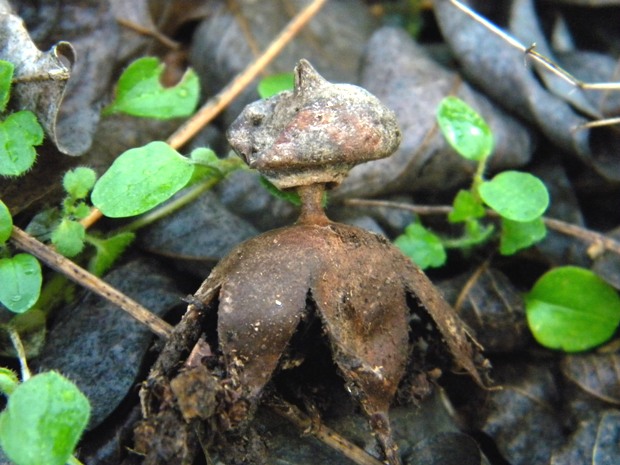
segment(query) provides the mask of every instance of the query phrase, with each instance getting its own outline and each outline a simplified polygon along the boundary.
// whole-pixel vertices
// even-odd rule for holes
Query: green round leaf
[[[424,269],[431,267],[438,267],[443,265],[447,258],[445,250],[439,237],[428,230],[418,223],[413,223],[406,227],[404,234],[397,237],[394,243],[402,252],[421,268]]]
[[[490,155],[493,149],[494,143],[493,136],[490,129],[482,117],[466,103],[462,100],[456,97],[451,96],[443,99],[440,103],[437,113],[437,121],[444,136],[450,145],[463,157],[470,160],[478,161]]]
[[[8,457],[18,465],[64,465],[72,454],[88,422],[90,414],[90,406],[88,400],[72,382],[55,372],[46,372],[35,376],[17,387],[9,398],[7,406],[0,416],[0,444]]]
[[[34,305],[38,300],[41,288],[42,280],[41,266],[36,258],[28,254],[22,253],[9,258],[0,259],[0,298],[0,302],[10,310],[16,313],[23,313]]]
[[[109,238],[99,239],[89,235],[88,242],[94,245],[96,249],[96,253],[91,259],[88,267],[89,271],[97,276],[102,276],[105,272],[109,270],[117,258],[119,258],[124,251],[131,243],[135,239],[135,234],[130,232],[121,232]]]
[[[517,222],[506,219],[502,219],[502,230],[500,240],[500,253],[504,255],[511,255],[522,249],[526,248],[545,238],[547,231],[543,219],[539,217],[529,222]]]
[[[267,76],[259,82],[257,89],[259,95],[263,100],[286,90],[292,90],[294,86],[294,77],[293,73],[284,73]]]
[[[482,218],[485,214],[485,210],[480,200],[475,198],[473,194],[468,190],[460,190],[455,198],[453,202],[453,210],[448,215],[448,220],[453,223],[462,222],[474,219]]]
[[[17,176],[22,174],[32,166],[36,157],[36,152],[33,146],[40,145],[43,140],[43,131],[34,114],[29,111],[20,111],[10,115],[2,122],[0,122],[0,175],[7,176]]]
[[[124,113],[136,116],[163,119],[188,116],[193,113],[198,102],[200,91],[199,80],[194,70],[188,69],[179,83],[172,87],[164,88],[160,81],[165,66],[155,57],[143,57],[130,64],[120,77],[117,88],[115,101],[104,110],[104,114]]]
[[[572,266],[552,269],[540,278],[526,297],[526,311],[528,324],[536,340],[545,347],[572,352],[588,350],[605,342],[613,335],[620,321],[620,298],[615,290],[603,280],[589,270]]]
[[[6,242],[10,237],[12,233],[13,225],[12,216],[7,206],[0,200],[0,245]]]
[[[207,166],[214,166],[218,164],[221,160],[217,156],[215,152],[211,149],[206,147],[200,147],[193,150],[190,155],[190,158],[194,163]]]
[[[19,380],[15,372],[9,369],[4,367],[0,367],[0,391],[2,394],[9,395],[13,393],[15,389],[19,384]]]
[[[108,170],[96,183],[91,196],[92,203],[108,217],[124,217],[137,215],[149,210],[168,199],[185,186],[191,177],[193,170],[193,166],[190,160],[182,156],[166,143],[157,141],[149,143],[145,146],[129,150],[120,155]]]
[[[51,240],[59,253],[67,257],[73,257],[82,251],[84,246],[85,232],[84,226],[78,222],[64,218],[52,233]]]
[[[72,197],[76,199],[84,199],[95,184],[96,178],[96,174],[94,170],[84,167],[78,167],[69,171],[63,176],[63,186],[66,192]]]
[[[513,221],[524,222],[532,221],[543,214],[549,203],[549,195],[546,187],[540,179],[528,173],[513,171],[505,171],[495,176],[491,181],[483,182],[479,188],[479,194],[486,204],[503,217]]]
[[[0,60],[0,112],[4,112],[7,104],[9,100],[12,81],[14,70],[14,65],[11,63],[4,60]]]

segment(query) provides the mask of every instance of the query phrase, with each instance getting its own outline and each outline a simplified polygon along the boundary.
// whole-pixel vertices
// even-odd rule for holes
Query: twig
[[[384,465],[383,462],[373,457],[360,448],[329,428],[322,424],[314,425],[312,420],[299,409],[295,406],[279,398],[270,399],[267,405],[272,411],[296,425],[299,429],[312,435],[317,439],[325,444],[341,453],[358,465]]]
[[[89,228],[103,217],[103,213],[97,208],[93,207],[87,216],[80,221],[81,224],[87,229]]]
[[[117,17],[116,20],[119,24],[140,34],[144,35],[149,36],[155,39],[165,46],[172,50],[177,50],[180,48],[180,44],[166,36],[157,30],[152,29],[139,24],[133,21],[126,19]]]
[[[620,255],[620,242],[603,234],[556,219],[545,217],[542,218],[546,226],[561,233],[578,238],[586,242],[599,244],[605,249]],[[398,202],[378,200],[360,199],[345,199],[343,204],[353,206],[372,206],[405,210],[421,215],[441,215],[450,213],[452,210],[452,206],[419,206]],[[492,210],[485,210],[489,216],[498,217],[499,215]]]
[[[598,127],[609,126],[620,124],[620,117],[614,117],[612,118],[606,118],[602,120],[591,121],[582,124],[576,129],[582,129],[587,128],[589,129]]]
[[[162,338],[166,338],[172,330],[171,326],[166,322],[152,313],[147,309],[99,278],[44,244],[40,242],[19,228],[14,225],[11,240],[17,247],[30,253],[55,270],[63,274],[70,279],[120,307],[135,319],[146,326],[153,332]]]
[[[18,332],[15,327],[9,324],[7,328],[11,341],[16,352],[21,366],[22,381],[25,382],[31,377],[31,373],[27,363],[26,353],[22,342]]]
[[[489,261],[488,260],[478,266],[472,275],[468,279],[460,291],[455,302],[453,307],[458,315],[461,311],[465,299],[469,294],[471,290],[476,283],[480,278],[481,275],[488,269],[489,265]]]
[[[605,249],[620,255],[620,242],[606,235],[580,227],[560,220],[544,217],[543,220],[548,227],[564,234],[579,238],[587,242],[596,243],[600,244]]]
[[[473,10],[468,7],[457,0],[449,0],[451,4],[466,14],[475,21],[483,26],[526,55],[531,57],[538,63],[550,71],[566,81],[582,89],[599,90],[620,90],[620,83],[616,82],[586,83],[578,79],[552,61],[552,60],[536,51],[536,45],[533,44],[527,47],[499,28],[494,24],[478,14]]]
[[[379,207],[397,209],[410,211],[413,213],[423,215],[441,215],[450,213],[452,210],[452,206],[439,206],[417,205],[413,205],[402,202],[356,198],[350,198],[343,201],[344,205],[367,207]]]
[[[295,36],[320,10],[327,0],[315,0],[295,16],[257,59],[251,63],[215,96],[208,100],[198,112],[169,137],[167,142],[174,148],[178,148],[182,146],[207,124],[254,80],[258,75],[280,52]]]

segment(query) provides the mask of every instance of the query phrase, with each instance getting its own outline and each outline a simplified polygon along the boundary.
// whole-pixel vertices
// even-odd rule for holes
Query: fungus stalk
[[[301,210],[300,215],[297,221],[298,224],[303,224],[326,225],[330,223],[324,211],[323,202],[325,191],[325,185],[320,183],[297,187],[297,193],[299,194],[301,202]]]

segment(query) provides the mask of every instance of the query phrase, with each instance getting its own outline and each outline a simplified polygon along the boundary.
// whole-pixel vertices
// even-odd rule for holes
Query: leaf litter
[[[518,53],[514,54],[507,48],[484,35],[476,32],[467,32],[475,27],[459,19],[456,14],[447,12],[446,2],[436,1],[434,7],[440,24],[457,60],[462,60],[467,77],[486,94],[491,97],[490,103],[481,103],[481,111],[489,120],[493,119],[483,110],[487,104],[491,111],[496,112],[501,105],[512,114],[507,121],[514,117],[513,110],[521,115],[503,129],[505,123],[494,124],[493,131],[501,137],[506,133],[505,146],[508,154],[513,153],[506,160],[506,167],[515,167],[528,162],[533,155],[536,161],[541,157],[535,152],[537,144],[547,151],[545,159],[566,160],[566,153],[574,153],[583,160],[586,167],[593,166],[599,175],[587,169],[580,169],[582,165],[577,164],[578,175],[576,178],[574,160],[567,164],[569,180],[566,190],[580,197],[581,209],[578,202],[573,201],[568,211],[569,217],[584,218],[592,224],[617,225],[617,214],[608,214],[600,213],[600,209],[605,207],[605,201],[598,202],[595,209],[590,203],[587,208],[583,202],[583,191],[590,189],[589,199],[596,195],[600,195],[602,199],[613,199],[619,193],[607,180],[617,178],[617,160],[607,152],[616,145],[613,129],[581,131],[571,132],[571,129],[581,122],[588,119],[583,113],[592,114],[592,107],[604,115],[613,110],[613,98],[592,99],[587,91],[585,101],[579,96],[580,102],[568,102],[557,96],[556,84],[550,84],[551,89],[540,90],[541,84],[531,76],[531,70],[523,65],[523,56]],[[529,342],[519,339],[512,350],[517,352],[505,352],[498,358],[494,357],[494,351],[504,352],[500,343],[495,350],[489,343],[489,356],[495,361],[498,383],[508,386],[503,397],[491,401],[496,407],[492,422],[487,419],[483,431],[495,444],[501,456],[499,463],[509,457],[516,464],[529,455],[539,453],[546,457],[552,456],[553,463],[571,463],[566,457],[572,457],[585,452],[585,456],[593,457],[594,451],[614,451],[601,443],[595,447],[596,439],[586,441],[578,439],[584,437],[585,431],[595,431],[597,436],[603,438],[613,437],[617,420],[613,410],[605,413],[606,399],[615,399],[613,392],[616,380],[611,376],[608,384],[594,382],[594,373],[598,373],[602,380],[609,376],[610,370],[609,360],[614,360],[611,355],[592,354],[589,360],[590,355],[572,355],[559,363],[561,358],[542,352]],[[446,158],[437,158],[436,167],[428,157],[417,170],[410,171],[407,163],[411,163],[404,154],[401,162],[398,154],[392,163],[387,164],[380,170],[375,169],[365,177],[356,175],[350,178],[351,190],[347,193],[345,189],[346,182],[341,186],[342,197],[355,194],[362,196],[404,194],[404,198],[410,201],[412,195],[418,200],[428,198],[426,192],[430,189],[440,192],[452,182],[458,184],[459,175],[463,179],[468,178],[463,173],[468,167],[444,163]],[[588,391],[604,406],[591,409],[604,412],[597,418],[588,418],[589,424],[580,425],[579,417],[564,421],[564,431],[557,437],[558,408],[563,400],[552,394],[540,402],[540,396],[534,394],[530,385],[538,378],[550,383],[558,382],[560,387],[568,380],[578,390],[584,393],[585,405],[595,405],[594,400],[588,400]],[[250,186],[255,185],[253,176],[249,173],[237,173],[233,178],[226,181],[219,192],[230,194],[228,198],[231,202],[231,209],[243,209],[234,201],[242,196],[256,202],[251,219],[261,230],[268,229],[283,222],[281,212],[291,212],[291,208],[271,199],[266,200],[261,204],[258,200],[262,195],[253,195]],[[382,67],[377,66],[373,68],[364,63],[362,77],[366,73],[368,83],[362,78],[362,84],[378,96],[397,112],[402,126],[407,121],[399,109],[398,103],[408,101],[406,93],[393,95],[389,91],[396,92],[403,81],[424,73],[425,69],[433,69],[433,62],[422,65],[418,69],[408,68],[407,60],[399,61],[401,57],[395,54],[392,61],[398,64],[395,71],[399,68],[411,69],[398,79],[392,79],[393,74],[381,75]],[[518,290],[526,289],[529,281],[526,272],[539,269],[542,263],[555,263],[567,259],[563,251],[575,246],[570,244],[549,255],[545,248],[549,249],[552,244],[545,243],[538,247],[534,256],[514,262],[499,261],[500,266]],[[594,58],[577,53],[557,53],[558,61],[577,73],[582,69],[586,70],[588,63],[602,63],[602,65],[593,65],[588,68],[599,72],[598,81],[605,76],[600,76],[601,70],[610,70],[614,63],[609,56]],[[505,405],[531,405],[531,398],[537,399],[533,404],[537,409],[542,404],[544,413],[540,424],[549,426],[541,432],[536,421],[517,422],[514,414],[510,414]],[[530,33],[540,33],[535,29],[530,28],[525,35],[518,30],[523,23],[522,19],[533,21],[528,26],[536,25],[539,11],[532,11],[527,2],[512,2],[515,10],[515,30],[523,41],[527,44],[531,43]],[[413,123],[404,132],[405,146],[409,138],[412,142],[406,156],[419,150],[420,141],[426,143],[425,135],[431,136],[432,128],[427,128],[414,137],[411,132],[421,124],[426,124],[423,119],[412,119]],[[481,292],[481,298],[493,299],[493,302],[506,298],[504,294],[512,294],[504,287],[502,278],[493,278],[490,290]],[[516,376],[506,376],[502,375],[505,366],[515,364],[515,359],[527,358],[535,368],[521,369]],[[222,85],[228,82],[234,73],[227,62],[211,68],[210,72],[224,72],[219,81]],[[531,450],[526,446],[533,437],[539,439],[541,435],[547,435],[551,438],[542,451],[537,447]],[[390,45],[392,39],[386,41],[387,33],[383,33],[383,40],[377,39],[368,45],[366,54],[369,58],[382,41]],[[134,137],[117,130],[135,123],[124,123],[120,117],[120,123],[110,132],[128,140]],[[458,394],[461,389],[451,390],[448,382],[446,389],[452,393],[455,404],[461,408],[464,404]],[[431,72],[428,81],[443,82],[445,70]],[[435,117],[428,110],[433,104],[425,102],[416,112],[428,115],[429,121]],[[223,59],[233,61],[239,56],[224,49],[217,55]],[[246,102],[256,97],[249,96],[244,103],[238,103],[236,108],[231,110],[228,119],[232,120]],[[98,90],[92,90],[90,101],[99,105],[103,94]],[[196,45],[193,53],[195,57],[202,53],[210,53],[213,48]],[[472,49],[486,54],[482,61],[469,60]],[[243,11],[236,17],[251,22],[255,17]],[[78,90],[83,87],[88,87],[86,82],[81,80],[70,94],[79,95]],[[509,331],[515,315],[508,313],[506,327],[502,331]],[[573,255],[587,264],[588,257],[580,250]],[[106,45],[114,49],[118,44],[113,33]],[[349,72],[348,77],[340,79],[352,82],[357,81],[356,72]],[[354,69],[360,62],[361,53],[355,52],[353,56]],[[37,42],[45,44],[45,40],[39,42],[39,37],[51,37],[55,34],[45,36],[43,27],[38,31]],[[109,78],[103,75],[103,81],[99,84],[100,88],[109,88]],[[403,37],[400,42],[405,55],[409,54],[407,42]],[[84,53],[78,50],[76,63],[70,72],[75,73],[77,65]],[[506,432],[518,432],[512,446]],[[299,53],[293,53],[295,59],[311,46],[307,44],[302,46]],[[369,33],[355,41],[357,45],[366,43]],[[484,43],[485,47],[474,46],[467,49],[458,49],[462,46],[472,45],[471,37],[473,37],[473,45]],[[495,463],[493,448],[485,450],[488,454],[492,463]],[[235,391],[225,391],[228,401],[234,397]],[[539,367],[549,367],[556,375],[549,377],[546,370]],[[262,215],[260,205],[270,205],[268,211]],[[247,439],[255,444],[263,443],[254,436]],[[489,401],[484,399],[478,404],[473,403],[473,410]],[[151,39],[142,38],[140,44],[154,43]],[[387,82],[385,92],[379,85],[382,79]],[[75,42],[69,35],[63,34],[62,38],[71,40],[77,50]],[[339,216],[337,203],[330,208]],[[516,320],[514,331],[518,331],[518,327],[523,321]],[[455,74],[449,82],[458,82],[459,76]],[[516,75],[520,80],[525,72],[530,73],[520,81],[514,81]],[[489,329],[485,326],[475,330],[482,333]],[[529,123],[518,122],[523,114]],[[561,174],[554,172],[548,176],[555,179]],[[52,21],[47,29],[53,31],[56,27]],[[282,66],[282,71],[288,71],[290,63]],[[298,358],[293,355],[288,361],[295,363]],[[588,74],[579,74],[580,79],[588,79]],[[96,49],[104,42],[100,40],[92,48]],[[241,185],[233,188],[229,185],[234,181]],[[559,379],[555,377],[560,372],[567,377]],[[393,428],[398,432],[402,427],[399,423]],[[109,53],[102,62],[110,63]],[[466,417],[474,424],[475,415]],[[541,36],[536,36],[536,42],[542,44]],[[111,144],[99,141],[98,147]],[[588,7],[583,7],[581,11],[589,14]],[[377,83],[373,84],[373,74],[377,75]],[[206,33],[207,37],[214,38],[218,35]],[[176,425],[179,419],[177,418],[168,425]],[[360,6],[356,11],[365,11],[365,6]],[[115,455],[114,462],[120,462],[119,455]],[[547,106],[546,110],[535,109],[539,106]],[[191,443],[190,434],[183,439]],[[360,166],[357,170],[361,173],[366,166]],[[64,50],[68,58],[72,58],[70,52]],[[507,8],[509,2],[503,2],[502,7]],[[387,53],[395,48],[387,47],[387,51],[380,53]],[[490,297],[497,291],[500,297]],[[415,92],[415,83],[412,84],[411,92]],[[600,25],[592,23],[588,27],[597,27]],[[69,60],[62,65],[68,69]],[[514,412],[521,412],[521,407],[515,408]],[[417,58],[425,54],[411,54]],[[19,10],[26,11],[25,3]],[[325,34],[326,40],[329,44],[329,34]],[[501,61],[506,57],[511,57],[507,62]],[[604,460],[599,454],[595,460]],[[110,66],[108,70],[112,71],[117,66]],[[494,397],[500,393],[493,392],[490,396]],[[566,18],[572,21],[571,16],[567,13]],[[425,178],[427,173],[437,173]],[[102,69],[91,63],[94,69]],[[446,86],[446,93],[450,90],[451,86]],[[544,134],[543,139],[539,140],[540,133]],[[552,198],[552,210],[556,198]],[[199,340],[199,335],[194,335],[195,340]],[[550,43],[549,47],[553,48],[556,44]],[[438,138],[436,144],[443,144]],[[502,88],[502,83],[507,83],[506,87]],[[145,137],[143,133],[135,137]],[[40,10],[51,11],[46,7]],[[105,26],[107,19],[100,24]],[[506,305],[508,311],[513,307]],[[575,434],[568,436],[567,431]],[[426,101],[419,98],[421,104]],[[574,52],[581,51],[575,47]],[[336,415],[337,409],[331,411]],[[583,92],[572,92],[577,95]],[[403,451],[408,450],[405,444]],[[140,128],[136,134],[144,130]],[[209,58],[204,61],[209,64]],[[518,388],[512,389],[513,384]],[[208,31],[207,26],[202,26]]]

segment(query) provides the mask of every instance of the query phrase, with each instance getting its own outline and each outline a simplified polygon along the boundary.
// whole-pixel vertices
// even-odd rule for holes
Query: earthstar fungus
[[[296,189],[302,201],[301,215],[294,225],[268,232],[239,245],[217,265],[192,298],[188,310],[156,362],[141,393],[146,429],[154,426],[165,411],[176,408],[188,423],[203,420],[219,430],[244,428],[267,385],[278,371],[303,363],[304,354],[290,342],[314,321],[319,323],[333,361],[347,388],[366,414],[386,460],[391,465],[401,464],[390,430],[388,409],[407,370],[425,371],[424,351],[434,348],[482,385],[484,362],[473,339],[424,273],[382,236],[352,226],[331,222],[323,211],[322,201],[325,188],[339,185],[353,165],[388,156],[396,150],[401,137],[395,115],[364,89],[348,84],[331,84],[325,80],[303,59],[295,68],[295,89],[248,105],[227,132],[231,146],[245,161],[281,189]],[[179,380],[193,370],[200,373],[199,389],[217,391],[213,409],[186,408],[188,394],[178,390]],[[432,327],[435,340],[420,347],[418,329]],[[204,357],[197,362],[192,355],[179,371],[183,357],[201,347]],[[207,373],[201,360],[216,359],[217,370]]]

